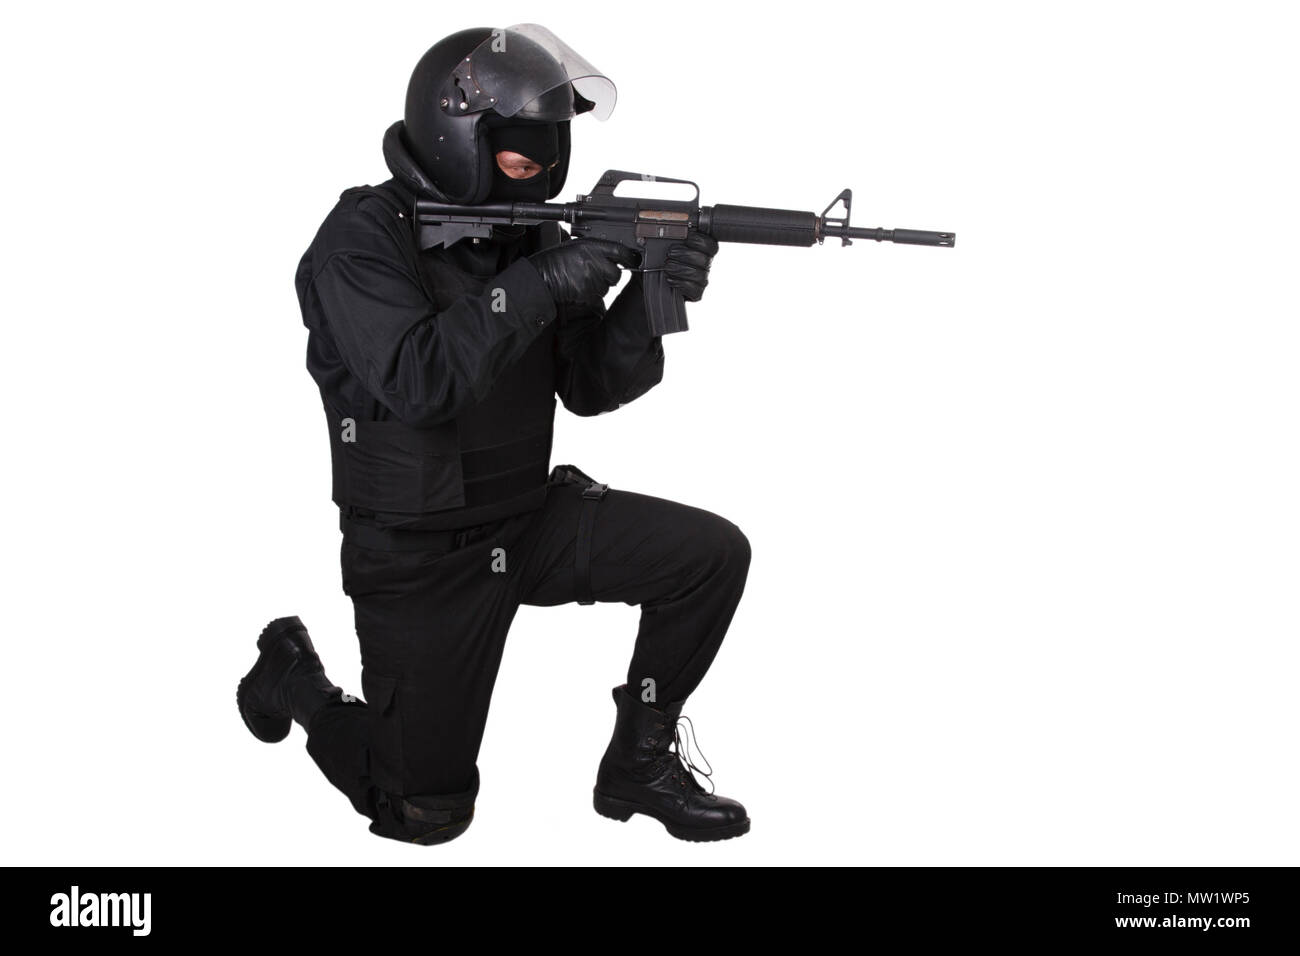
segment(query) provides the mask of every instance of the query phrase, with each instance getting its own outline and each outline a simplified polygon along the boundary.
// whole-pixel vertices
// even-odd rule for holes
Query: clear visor
[[[577,112],[577,105],[569,105],[567,96],[561,94],[543,99],[547,93],[571,83],[576,93],[593,104],[591,111],[597,120],[605,120],[612,112],[616,99],[616,89],[613,82],[567,44],[542,25],[527,23],[497,29],[456,66],[451,78],[462,99],[453,105],[453,112],[467,113],[489,108],[508,118],[519,114],[529,118],[552,121],[571,119]]]

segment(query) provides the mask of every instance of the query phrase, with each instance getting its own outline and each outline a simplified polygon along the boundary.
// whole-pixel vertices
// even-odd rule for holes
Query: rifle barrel
[[[847,231],[848,239],[867,239],[879,241],[887,241],[904,244],[951,247],[955,245],[955,233],[904,229],[849,227]],[[839,237],[842,233],[837,230],[830,234],[830,238]]]

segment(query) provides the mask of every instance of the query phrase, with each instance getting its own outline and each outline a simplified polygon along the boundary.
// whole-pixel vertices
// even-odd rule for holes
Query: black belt
[[[409,531],[380,529],[354,522],[340,514],[340,529],[343,533],[345,541],[370,550],[389,551],[450,551],[462,543],[465,529],[456,529],[444,531]]]

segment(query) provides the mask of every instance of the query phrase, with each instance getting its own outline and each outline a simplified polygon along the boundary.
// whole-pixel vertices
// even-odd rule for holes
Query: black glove
[[[589,305],[593,300],[602,298],[620,279],[619,263],[629,267],[636,265],[639,257],[635,251],[608,240],[578,238],[533,254],[527,257],[537,270],[559,308],[570,306]]]
[[[699,302],[708,281],[708,274],[712,260],[719,248],[719,243],[711,236],[698,232],[691,232],[685,241],[671,245],[664,270],[669,285],[679,290],[686,301]]]

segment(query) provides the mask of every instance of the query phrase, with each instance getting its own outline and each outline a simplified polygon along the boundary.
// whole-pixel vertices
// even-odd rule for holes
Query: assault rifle
[[[415,216],[421,247],[448,246],[466,237],[490,238],[493,225],[535,225],[548,221],[568,222],[572,236],[614,240],[642,254],[640,266],[631,271],[642,272],[646,310],[654,336],[688,329],[683,296],[668,283],[663,271],[669,246],[686,238],[692,230],[704,233],[721,242],[800,246],[820,244],[827,238],[840,238],[845,246],[858,239],[953,248],[955,233],[849,226],[852,192],[845,188],[820,215],[810,212],[735,205],[699,206],[699,186],[691,181],[616,170],[606,171],[590,195],[579,195],[576,203],[498,203],[478,205],[443,204],[428,200],[416,200]],[[694,188],[696,196],[689,200],[667,200],[614,195],[615,186],[626,180],[685,184]],[[843,201],[843,217],[832,217],[829,211]]]

